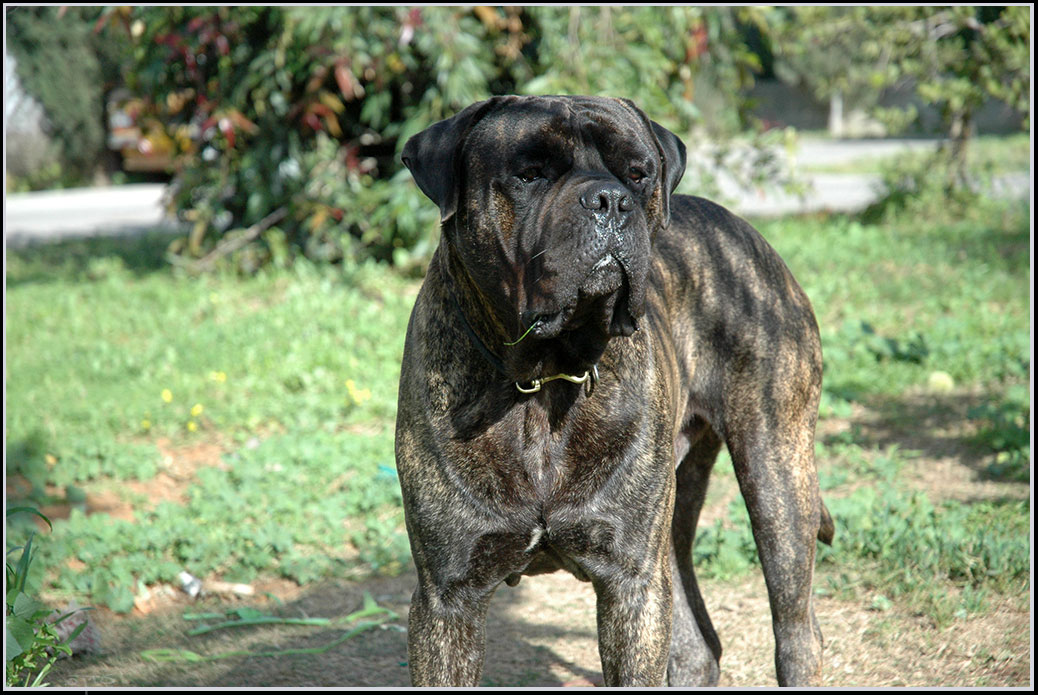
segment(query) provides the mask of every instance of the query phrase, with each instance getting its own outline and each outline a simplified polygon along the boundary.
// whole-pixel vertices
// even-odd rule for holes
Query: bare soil
[[[59,661],[47,682],[64,687],[149,686],[210,687],[408,687],[406,616],[415,577],[411,569],[401,575],[358,581],[337,580],[301,587],[279,580],[256,584],[254,597],[210,594],[193,601],[177,588],[159,587],[140,599],[133,615],[119,616],[100,608],[91,612],[89,618],[101,633],[104,652]],[[985,612],[938,628],[932,620],[897,602],[877,611],[873,593],[864,590],[854,597],[816,595],[816,611],[824,637],[823,685],[846,687],[1027,687],[1032,683],[1030,585],[1009,596],[991,595]],[[523,579],[516,588],[501,587],[492,601],[483,685],[502,687],[550,687],[602,685],[595,629],[595,599],[590,585],[559,573]],[[846,420],[823,421],[819,438],[856,427],[879,446],[894,444],[917,453],[901,476],[936,499],[1028,498],[1029,485],[988,480],[983,473],[986,453],[969,444],[969,421],[964,415],[977,396],[963,393],[937,400],[924,394],[901,401],[898,414],[862,409]],[[723,643],[721,687],[774,686],[773,641],[767,597],[761,572],[754,571],[733,581],[701,581],[708,610]],[[361,607],[366,592],[396,616],[319,654],[259,656],[254,653],[320,647],[338,640],[351,627],[341,623],[333,627],[272,626],[225,629],[192,638],[187,632],[199,623],[184,620],[185,612],[221,612],[246,605],[286,617],[342,618]],[[714,476],[703,522],[722,517],[738,492],[731,474]],[[171,452],[166,475],[181,483],[194,466],[219,460],[210,452]],[[208,658],[201,662],[153,662],[141,657],[149,649],[185,649]],[[159,475],[156,496],[175,499],[179,485]],[[213,659],[224,653],[245,650],[254,655]],[[816,587],[826,586],[825,568],[816,577]]]
[[[181,619],[185,611],[226,609],[228,604],[211,601],[191,604],[180,597],[149,616],[118,617],[102,610],[91,617],[104,636],[105,654],[61,661],[48,680],[54,687],[143,686],[218,687],[236,686],[347,687],[407,687],[406,615],[414,574],[359,583],[331,582],[308,588],[278,612],[286,616],[342,616],[360,608],[365,590],[398,616],[321,654],[272,657],[240,657],[193,663],[152,663],[140,656],[145,649],[186,649],[207,657],[238,650],[263,651],[320,647],[337,639],[346,630],[287,626],[230,629],[190,638],[185,633],[196,624]],[[824,685],[847,687],[911,686],[915,687],[1028,686],[1031,680],[1029,604],[1023,597],[1001,599],[987,614],[937,629],[930,620],[897,606],[882,612],[870,609],[872,594],[850,601],[818,596],[816,609],[825,639]],[[482,685],[502,687],[548,687],[602,685],[595,629],[594,595],[589,585],[562,573],[524,579],[516,588],[501,587],[493,602],[488,627],[487,659]],[[772,686],[776,683],[769,609],[762,576],[755,572],[734,583],[702,582],[705,599],[724,646],[720,687]]]

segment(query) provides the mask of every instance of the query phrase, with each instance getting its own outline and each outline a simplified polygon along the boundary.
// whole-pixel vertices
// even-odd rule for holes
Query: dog
[[[748,511],[769,594],[780,685],[820,685],[822,641],[811,599],[816,538],[830,543],[834,524],[820,499],[812,447],[823,371],[819,335],[810,302],[778,255],[750,225],[713,202],[673,193],[687,165],[684,143],[628,100],[579,96],[499,96],[475,104],[411,137],[401,153],[418,186],[440,209],[442,234],[408,324],[400,384],[395,448],[406,522],[418,579],[409,614],[408,655],[413,685],[476,686],[482,672],[488,602],[501,582],[514,586],[522,576],[566,569],[596,591],[599,649],[606,686],[717,685],[721,647],[696,581],[690,554],[711,468],[722,445],[727,446]]]

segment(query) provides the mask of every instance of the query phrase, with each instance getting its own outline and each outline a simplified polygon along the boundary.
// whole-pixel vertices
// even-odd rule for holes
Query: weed
[[[1009,388],[1001,401],[986,403],[969,411],[969,417],[982,423],[982,428],[975,438],[978,442],[996,452],[996,459],[987,469],[989,475],[999,479],[1026,482],[1030,480],[1030,395],[1026,385],[1016,384]]]
[[[61,639],[54,627],[78,611],[73,611],[60,616],[55,620],[48,619],[56,612],[30,596],[28,585],[29,571],[35,557],[33,546],[34,533],[30,532],[24,545],[7,549],[7,557],[21,550],[18,560],[13,564],[9,561],[5,563],[6,593],[5,598],[6,660],[5,677],[7,686],[37,687],[45,684],[44,678],[60,655],[71,655],[72,651],[68,645],[87,627],[84,623],[75,628],[65,640]],[[37,510],[27,507],[15,507],[7,510],[6,517],[24,512],[36,515],[51,527],[51,521]]]

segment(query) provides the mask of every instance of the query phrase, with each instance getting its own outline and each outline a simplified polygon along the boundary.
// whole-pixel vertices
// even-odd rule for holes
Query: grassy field
[[[161,260],[167,238],[147,237],[132,241],[94,240],[7,251],[7,504],[34,504],[54,519],[53,531],[39,534],[29,585],[54,605],[69,599],[126,613],[151,587],[178,583],[179,572],[249,584],[273,577],[299,583],[400,572],[409,562],[393,458],[393,422],[404,331],[418,283],[379,266],[320,268],[305,264],[244,279],[233,275],[186,277]],[[820,552],[823,594],[868,591],[878,606],[903,605],[943,626],[989,610],[993,597],[1028,595],[1030,445],[1029,209],[992,203],[954,221],[903,217],[881,226],[841,216],[765,221],[757,226],[785,259],[814,303],[822,331],[826,372],[817,450],[824,497],[837,520],[837,544]],[[708,580],[735,581],[758,561],[727,461],[721,461],[712,495],[727,512],[705,519],[696,547],[697,565]],[[950,457],[969,462],[970,481],[934,480],[927,464]],[[22,513],[8,519],[9,544],[21,542],[36,525]],[[965,487],[980,481],[991,494],[975,495]],[[926,423],[935,416],[944,425],[939,438]]]

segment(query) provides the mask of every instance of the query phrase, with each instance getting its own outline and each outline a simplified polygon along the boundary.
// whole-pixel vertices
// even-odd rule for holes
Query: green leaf
[[[23,592],[19,592],[16,597],[12,609],[12,613],[16,616],[30,621],[47,615],[52,611],[44,605]],[[42,616],[38,615],[42,612]]]
[[[31,623],[17,616],[11,615],[6,617],[6,639],[8,652],[7,659],[10,660],[22,653],[27,652],[31,650],[36,640],[36,633]],[[17,653],[12,655],[12,645],[15,645]]]
[[[49,526],[47,527],[53,529],[51,522],[48,517],[43,514],[33,507],[21,506],[7,509],[6,512],[7,517],[10,517],[15,514],[20,513],[31,513],[41,518]]]
[[[197,653],[187,650],[161,648],[141,651],[141,655],[144,660],[158,663],[184,661],[196,663],[207,660]]]

